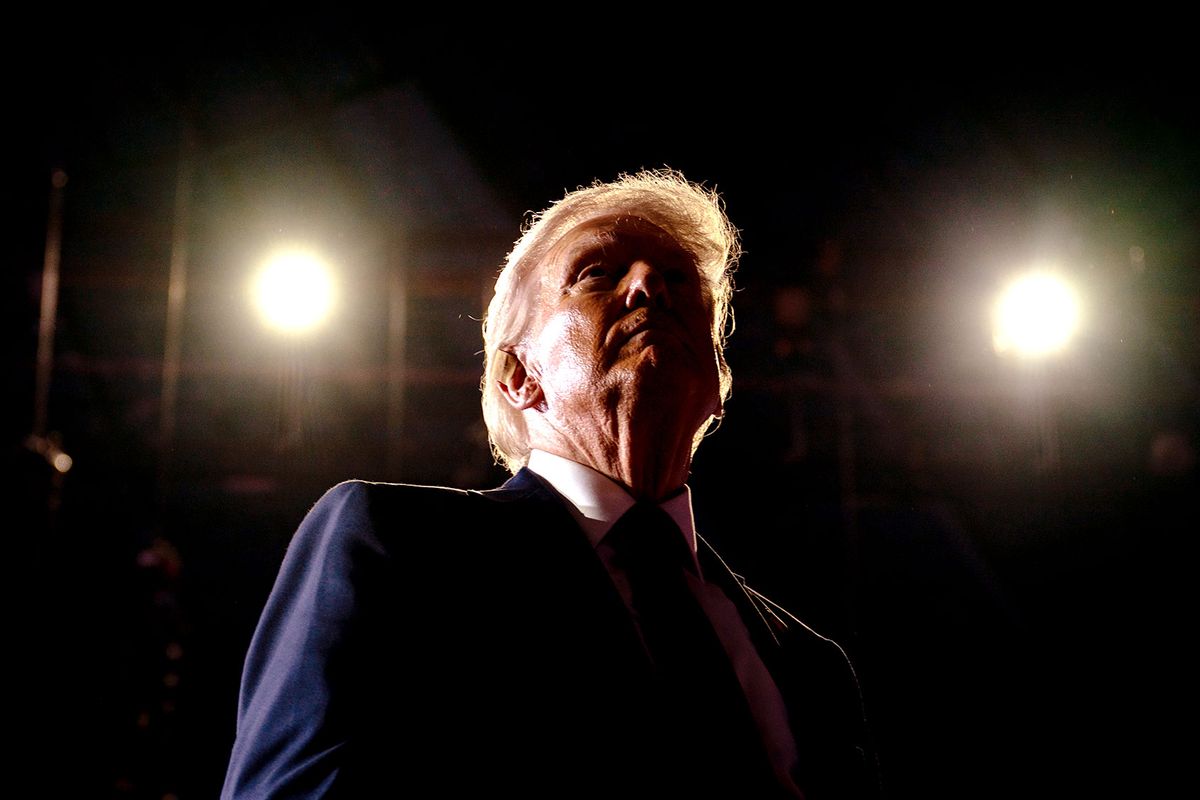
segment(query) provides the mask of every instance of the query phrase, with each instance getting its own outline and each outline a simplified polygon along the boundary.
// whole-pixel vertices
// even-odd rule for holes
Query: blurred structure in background
[[[1187,71],[1019,71],[949,74],[943,64],[831,76],[824,56],[778,40],[706,82],[613,82],[611,75],[542,75],[501,69],[489,51],[444,35],[327,30],[184,38],[120,51],[92,36],[57,43],[73,55],[22,90],[30,132],[16,152],[20,201],[5,293],[17,306],[5,319],[11,411],[6,417],[23,665],[19,709],[34,795],[196,798],[216,795],[231,744],[240,660],[293,528],[322,490],[346,478],[489,487],[505,477],[490,461],[478,405],[482,305],[524,212],[595,178],[664,163],[718,186],[746,240],[729,351],[735,386],[723,425],[700,450],[692,483],[700,528],[756,585],[850,647],[860,669],[892,797],[1158,796],[1182,770],[1186,742],[1165,731],[1159,712],[1192,709],[1194,660],[1187,651],[1200,390],[1200,132]],[[265,299],[301,293],[303,274],[330,285],[325,322],[298,336],[267,327],[251,287],[268,254],[299,246],[322,259],[325,272],[293,265]],[[1015,319],[1069,341],[1041,360],[1016,356],[1028,327],[995,329],[998,292],[1032,265],[1052,265],[1055,280],[1018,295]],[[783,498],[779,512],[750,521],[715,498],[729,495]],[[715,97],[738,98],[737,113],[715,125],[696,125]],[[676,65],[617,47],[649,73],[676,76]]]

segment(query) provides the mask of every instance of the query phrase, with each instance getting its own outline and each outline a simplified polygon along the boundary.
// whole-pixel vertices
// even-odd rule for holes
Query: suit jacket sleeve
[[[310,511],[293,539],[250,646],[243,674],[236,739],[222,794],[223,798],[294,798],[336,795],[357,747],[349,722],[360,717],[363,704],[369,703],[370,675],[359,673],[370,663],[371,631],[378,623],[373,610],[380,608],[382,599],[369,595],[386,591],[389,557],[371,522],[365,484],[350,482],[333,487]]]

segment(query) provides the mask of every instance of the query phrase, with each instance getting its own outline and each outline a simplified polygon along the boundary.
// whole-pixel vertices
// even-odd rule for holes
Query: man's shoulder
[[[755,634],[765,634],[772,649],[782,649],[787,652],[800,655],[805,662],[837,671],[853,669],[845,652],[835,640],[819,632],[785,607],[751,585],[743,575],[732,568],[703,537],[698,537],[701,544],[701,560],[707,575],[711,575],[740,610]]]
[[[501,486],[486,490],[464,489],[435,485],[384,482],[354,479],[341,482],[328,489],[309,510],[299,532],[300,538],[309,535],[382,539],[385,546],[397,537],[409,541],[448,532],[467,536],[473,531],[504,529],[507,518],[526,519],[541,506],[553,514],[559,504],[558,497],[530,472],[523,470]]]
[[[328,489],[316,503],[313,508],[371,506],[380,504],[425,502],[432,503],[449,503],[462,502],[472,495],[480,492],[443,486],[385,482],[352,479],[343,481]]]
[[[496,503],[510,503],[530,500],[551,501],[554,495],[529,470],[523,470],[500,486],[488,489],[464,489],[432,484],[400,483],[352,479],[343,481],[328,489],[313,507],[313,511],[330,510],[349,511],[363,508],[375,512],[401,506],[411,511],[413,506],[441,507],[454,507],[485,506]]]
[[[801,651],[810,659],[819,660],[827,668],[839,671],[847,670],[853,676],[852,664],[846,652],[837,641],[823,634],[781,605],[755,589],[744,584],[743,588],[768,627],[782,644]]]

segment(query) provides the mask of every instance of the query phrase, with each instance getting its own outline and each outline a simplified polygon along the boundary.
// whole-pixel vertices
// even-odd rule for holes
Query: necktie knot
[[[606,537],[623,569],[638,571],[644,570],[655,571],[677,568],[691,568],[695,561],[679,526],[659,505],[646,501],[637,501],[612,527]]]

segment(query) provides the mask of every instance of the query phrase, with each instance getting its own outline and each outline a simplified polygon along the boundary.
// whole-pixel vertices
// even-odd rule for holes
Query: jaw
[[[688,475],[696,433],[716,411],[718,379],[715,368],[708,384],[698,381],[694,370],[685,368],[677,348],[648,346],[640,348],[582,392],[566,397],[550,397],[545,409],[525,411],[532,446],[588,465],[627,487],[635,497],[651,499],[663,498],[682,486]]]

